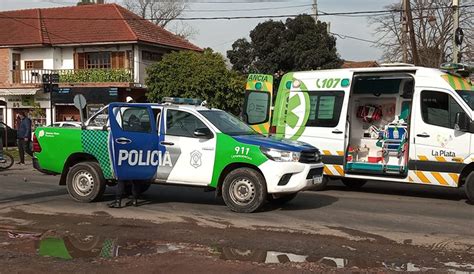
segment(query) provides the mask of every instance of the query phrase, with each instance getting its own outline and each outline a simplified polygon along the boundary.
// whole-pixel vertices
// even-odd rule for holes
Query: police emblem
[[[191,167],[192,165],[195,169],[196,168],[200,167],[202,163],[201,158],[202,154],[198,151],[195,150],[190,153],[191,158],[190,161]]]

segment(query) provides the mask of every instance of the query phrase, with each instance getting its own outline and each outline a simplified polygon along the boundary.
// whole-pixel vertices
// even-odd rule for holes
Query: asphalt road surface
[[[429,267],[445,255],[444,265],[463,266],[455,270],[474,271],[474,205],[468,204],[463,190],[380,182],[370,182],[358,190],[349,190],[337,181],[331,182],[327,190],[319,192],[308,191],[300,194],[290,203],[281,207],[267,206],[260,212],[252,214],[237,214],[228,210],[221,199],[216,199],[213,192],[206,192],[198,188],[154,185],[143,196],[144,200],[138,208],[110,209],[105,204],[113,199],[113,188],[107,189],[104,201],[86,204],[74,202],[68,195],[65,187],[58,185],[59,176],[50,176],[39,173],[28,167],[15,167],[10,170],[0,172],[0,226],[35,228],[35,224],[42,225],[39,216],[62,216],[53,222],[67,222],[67,216],[91,216],[95,218],[107,217],[110,222],[117,219],[133,222],[151,222],[155,225],[178,227],[192,224],[197,229],[206,228],[202,232],[202,240],[190,238],[186,241],[210,246],[219,240],[204,236],[208,231],[223,232],[221,242],[228,242],[246,250],[254,248],[259,250],[290,251],[310,255],[318,248],[309,245],[305,237],[312,235],[321,242],[329,241],[325,249],[333,246],[335,254],[340,249],[358,254],[358,260],[365,258],[362,263],[353,263],[354,268],[386,266],[386,262],[371,262],[370,256],[361,253],[376,254],[385,251],[389,254],[400,248],[402,256],[408,256],[389,270],[420,270],[409,263],[410,248],[424,248],[418,254],[426,253],[426,257],[418,259]],[[268,236],[280,239],[288,237],[288,241],[273,245],[262,240],[256,233],[282,233]],[[171,233],[159,236],[161,240],[177,241],[181,239]],[[352,255],[342,255],[342,261],[335,261],[333,266],[344,269],[344,260]],[[429,256],[437,258],[430,264]],[[451,258],[458,258],[457,263]],[[246,268],[236,268],[242,271]]]

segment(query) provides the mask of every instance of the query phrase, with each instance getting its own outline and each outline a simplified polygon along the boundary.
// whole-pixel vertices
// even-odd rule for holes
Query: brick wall
[[[0,87],[10,86],[10,62],[11,64],[10,55],[10,49],[6,48],[0,48]]]

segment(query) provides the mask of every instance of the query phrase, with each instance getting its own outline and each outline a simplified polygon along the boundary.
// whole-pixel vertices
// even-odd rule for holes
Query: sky
[[[282,0],[268,0],[264,1],[252,0],[189,0],[188,5],[182,17],[242,16],[277,15],[311,13],[313,0],[298,0],[294,1]],[[373,47],[373,44],[348,38],[343,39],[344,35],[348,35],[372,41],[377,40],[373,35],[373,27],[368,22],[366,17],[330,16],[319,16],[320,21],[329,22],[331,32],[339,34],[343,37],[337,37],[337,49],[343,59],[355,61],[372,60],[380,60],[382,53],[380,49]],[[250,31],[259,23],[269,19],[244,19],[242,20],[199,20],[186,22],[195,32],[190,41],[203,48],[210,47],[221,53],[225,56],[234,41],[240,38],[248,38]],[[379,10],[390,4],[401,2],[398,0],[318,0],[318,10],[325,12],[337,12],[354,11]],[[32,8],[58,7],[70,5],[78,2],[73,0],[0,0],[0,10],[10,10]],[[114,2],[120,4],[122,0],[106,0],[107,3]],[[285,20],[277,18],[272,20]],[[243,9],[247,11],[238,11]]]

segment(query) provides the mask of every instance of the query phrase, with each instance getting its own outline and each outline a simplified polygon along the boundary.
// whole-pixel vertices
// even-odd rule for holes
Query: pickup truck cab
[[[258,210],[267,200],[273,202],[285,202],[294,198],[299,191],[308,189],[322,180],[323,167],[319,150],[303,142],[265,137],[259,134],[237,118],[221,110],[208,108],[200,105],[117,103],[112,103],[90,118],[82,128],[65,128],[43,127],[36,130],[33,145],[35,153],[34,166],[45,173],[61,174],[60,185],[66,185],[70,196],[77,201],[88,202],[100,199],[107,185],[113,185],[117,180],[136,181],[143,183],[144,188],[152,183],[198,186],[213,190],[220,195],[231,210],[238,212],[252,212]]]

